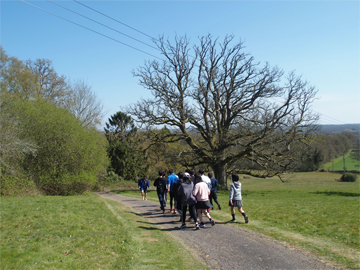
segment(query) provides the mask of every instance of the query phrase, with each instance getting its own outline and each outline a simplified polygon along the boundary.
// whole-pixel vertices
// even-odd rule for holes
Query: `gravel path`
[[[150,223],[158,225],[160,229],[172,234],[193,250],[197,256],[213,269],[283,269],[337,269],[333,267],[325,264],[314,257],[294,248],[287,247],[262,235],[228,225],[225,223],[218,222],[212,227],[210,223],[206,223],[206,227],[199,230],[195,230],[194,223],[187,222],[187,228],[179,230],[179,215],[174,215],[167,211],[164,215],[159,207],[159,203],[123,196],[110,192],[94,192],[100,196],[120,203],[131,209],[136,213],[147,218]]]

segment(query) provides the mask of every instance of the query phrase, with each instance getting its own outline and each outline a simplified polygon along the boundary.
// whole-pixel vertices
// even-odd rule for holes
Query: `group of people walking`
[[[187,169],[184,173],[180,172],[176,176],[173,170],[169,170],[169,176],[166,177],[166,173],[160,169],[158,178],[153,182],[156,188],[161,210],[165,213],[165,208],[167,204],[167,196],[170,195],[170,212],[177,213],[180,215],[180,220],[182,224],[180,228],[186,228],[186,214],[189,210],[190,220],[194,221],[196,230],[205,227],[203,213],[207,218],[213,227],[215,223],[210,214],[210,209],[213,209],[213,200],[217,205],[219,210],[222,210],[217,198],[217,192],[218,182],[210,172],[207,177],[202,169],[197,173],[192,169]],[[232,177],[233,182],[230,186],[229,201],[229,205],[231,208],[232,221],[235,222],[235,207],[237,207],[239,212],[243,215],[246,223],[248,223],[248,217],[242,207],[241,184],[237,174],[233,174]],[[142,194],[142,199],[146,201],[147,188],[150,187],[150,183],[145,176],[137,182]]]

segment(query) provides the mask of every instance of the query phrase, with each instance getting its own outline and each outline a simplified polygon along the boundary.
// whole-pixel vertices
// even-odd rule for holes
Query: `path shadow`
[[[152,226],[152,228],[140,226],[139,228],[146,230],[155,231],[155,230],[158,231],[176,231],[181,230],[177,227],[171,228],[153,228]]]
[[[172,225],[176,225],[180,224],[179,227],[181,224],[181,222],[173,221],[169,222],[163,221],[165,222],[152,222],[140,221],[136,221],[139,223],[149,224],[160,225],[167,225],[171,224]]]
[[[354,197],[360,197],[360,193],[343,192],[331,191],[324,191],[322,192],[318,191],[316,192],[310,192],[310,194],[323,195],[333,196],[337,196]]]
[[[139,200],[133,199],[128,199],[126,200],[122,200],[122,202],[136,202]]]
[[[134,208],[144,208],[148,207],[149,209],[149,207],[153,209],[153,206],[149,205],[142,205],[138,206],[131,206]]]
[[[219,223],[221,222],[217,222],[216,224],[234,224],[245,225],[245,221],[236,221],[234,222],[230,220],[229,221],[223,222]]]
[[[168,219],[169,218],[173,218],[173,216],[169,216],[165,214],[159,213],[148,212],[144,213],[141,213],[129,212],[138,216],[149,218],[164,218]]]

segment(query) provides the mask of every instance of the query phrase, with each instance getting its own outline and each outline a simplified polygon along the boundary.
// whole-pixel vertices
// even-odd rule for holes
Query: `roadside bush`
[[[122,180],[120,176],[116,174],[113,170],[108,170],[106,175],[103,180],[105,182],[109,182],[120,181]]]
[[[356,182],[357,175],[349,173],[346,173],[342,175],[340,179],[341,182]]]
[[[122,181],[123,183],[123,178],[116,174],[112,168],[110,168],[107,172],[105,176],[98,181],[96,185],[93,189],[97,191],[101,190],[105,190],[109,189],[109,190],[113,189],[117,189],[119,184],[121,184]]]
[[[33,181],[27,177],[23,175],[17,175],[5,173],[4,172],[1,176],[0,192],[1,196],[32,196],[41,195],[41,193],[38,189]]]
[[[28,155],[24,160],[23,165],[24,169],[34,181],[38,188],[48,195],[63,195],[80,194],[96,185],[98,179],[105,175],[108,164],[107,151],[106,153],[107,142],[105,136],[94,129],[87,129],[81,126],[80,121],[68,111],[57,107],[43,100],[36,101],[24,101],[20,109],[19,117],[22,129],[26,130],[26,136],[38,146],[37,155],[33,156]]]

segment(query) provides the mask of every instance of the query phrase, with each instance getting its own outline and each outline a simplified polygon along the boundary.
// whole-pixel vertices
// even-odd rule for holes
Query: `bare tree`
[[[35,94],[35,98],[41,97],[49,101],[53,104],[57,106],[63,106],[68,98],[71,92],[67,83],[65,76],[61,76],[57,74],[57,73],[52,65],[52,61],[45,59],[38,59],[34,61],[30,60],[26,60],[26,65],[33,73],[36,78],[37,85],[34,89]]]
[[[170,134],[173,140],[183,140],[190,146],[191,150],[182,152],[183,157],[187,159],[192,158],[192,166],[206,164],[210,166],[222,185],[226,185],[226,176],[228,168],[235,169],[234,165],[241,160],[246,160],[251,163],[256,163],[259,170],[244,168],[237,171],[259,177],[279,175],[288,169],[294,159],[292,146],[299,148],[301,144],[306,142],[306,134],[319,117],[311,112],[310,106],[316,95],[316,90],[300,77],[292,73],[285,77],[283,71],[276,67],[272,68],[267,63],[262,67],[248,54],[244,53],[243,41],[231,46],[234,36],[227,36],[221,44],[209,35],[199,39],[200,45],[194,46],[192,54],[187,37],[176,38],[174,45],[162,38],[157,44],[165,60],[147,62],[132,74],[139,77],[140,84],[153,93],[153,99],[143,100],[129,107],[129,112],[141,123],[146,125],[148,130],[157,126],[168,125],[176,131]]]
[[[71,83],[71,88],[72,92],[71,96],[68,101],[67,107],[82,123],[83,127],[96,127],[101,124],[101,121],[105,114],[104,111],[104,107],[102,103],[98,98],[94,92],[92,91],[91,87],[87,85],[84,81],[78,80]]]

